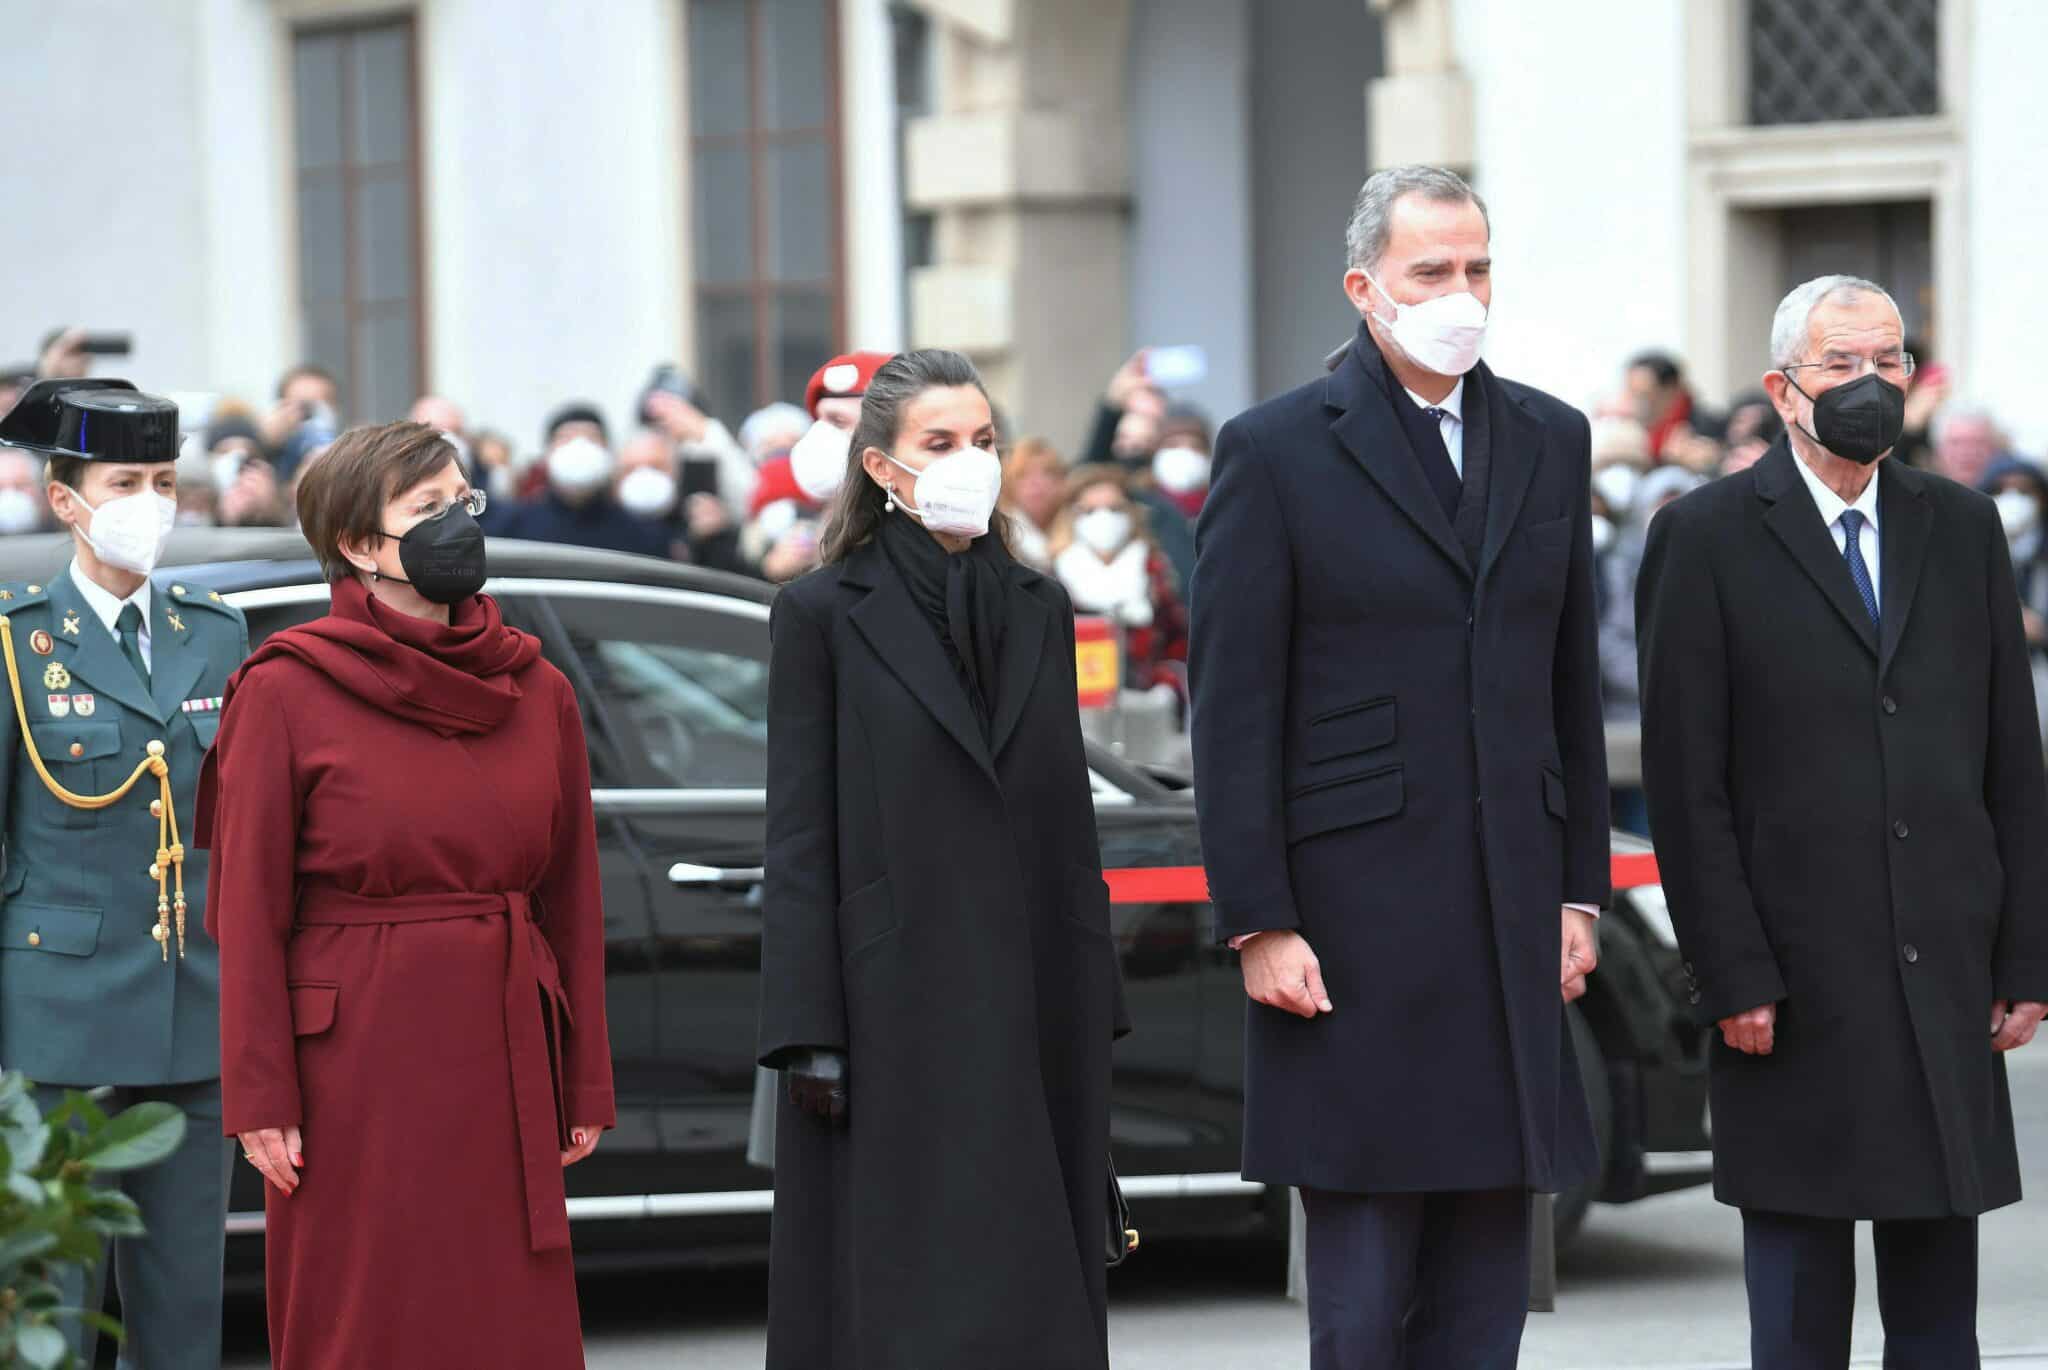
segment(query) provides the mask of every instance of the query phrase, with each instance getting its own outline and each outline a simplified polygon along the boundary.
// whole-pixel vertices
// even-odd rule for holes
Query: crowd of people
[[[803,396],[758,407],[729,426],[678,366],[656,365],[640,393],[630,429],[618,430],[596,404],[570,400],[552,411],[532,449],[471,418],[449,397],[421,396],[406,416],[448,433],[489,505],[483,521],[490,534],[656,556],[783,584],[818,566],[821,527],[868,381],[889,354],[857,351],[822,363]],[[1004,432],[1002,509],[1017,558],[1060,579],[1080,611],[1112,620],[1125,641],[1125,686],[1186,694],[1187,591],[1195,553],[1194,527],[1208,493],[1213,431],[1209,417],[1149,377],[1142,349],[1108,379],[1089,430],[1072,450],[1045,436]],[[1634,588],[1651,516],[1690,489],[1755,463],[1784,429],[1763,390],[1748,388],[1717,409],[1696,395],[1678,358],[1655,350],[1630,358],[1611,396],[1592,406],[1594,544],[1599,572],[1603,698],[1610,722],[1638,719]],[[334,376],[315,364],[284,371],[266,407],[225,396],[189,438],[180,472],[180,522],[203,527],[293,527],[295,480],[341,431],[342,396]],[[2040,697],[2048,699],[2048,466],[2013,452],[1994,414],[1953,396],[1949,370],[1922,362],[1909,394],[1900,458],[1997,498],[2021,588]],[[22,453],[0,453],[0,535],[52,528],[39,470]],[[51,332],[37,362],[0,371],[0,412],[37,376],[82,375],[91,362],[75,329]]]

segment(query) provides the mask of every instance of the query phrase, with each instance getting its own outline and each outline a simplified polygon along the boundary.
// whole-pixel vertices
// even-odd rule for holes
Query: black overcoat
[[[1704,1024],[1775,1002],[1779,1013],[1771,1056],[1745,1057],[1714,1035],[1711,1100],[1717,1196],[1742,1207],[1842,1218],[1918,1218],[1978,1214],[2021,1197],[2004,1061],[1989,1046],[1993,998],[2048,999],[2048,807],[2027,653],[2005,539],[1991,499],[1888,459],[1877,471],[1881,629],[1875,629],[1784,438],[1755,467],[1683,497],[1653,520],[1638,589],[1646,788],[1664,885]]]
[[[790,1047],[833,1047],[849,1053],[851,1106],[843,1128],[779,1104],[767,1365],[773,1370],[919,1370],[946,1365],[1025,1370],[1102,1370],[1106,1363],[1104,1233],[1111,1041],[1126,1025],[1077,707],[1071,605],[1058,583],[1018,565],[1011,573],[996,707],[985,739],[959,674],[889,558],[873,543],[786,588],[773,605],[761,1058],[771,1065]]]
[[[1465,399],[1467,471],[1487,469],[1483,544],[1474,567],[1400,425],[1378,350],[1364,329],[1331,375],[1238,415],[1220,432],[1191,602],[1196,774],[1204,851],[1222,938],[1259,929],[1298,928],[1317,953],[1335,1012],[1309,1021],[1261,1004],[1248,1005],[1244,1169],[1250,1179],[1355,1192],[1567,1187],[1590,1175],[1597,1156],[1560,999],[1561,904],[1604,904],[1610,894],[1605,767],[1596,646],[1586,419],[1557,399],[1475,369]]]

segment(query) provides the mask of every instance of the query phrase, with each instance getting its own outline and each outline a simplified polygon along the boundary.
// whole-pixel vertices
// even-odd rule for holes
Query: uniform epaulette
[[[219,613],[238,623],[245,620],[242,611],[226,601],[220,593],[201,586],[188,586],[175,581],[163,587],[173,605],[205,609]]]
[[[41,604],[47,599],[47,586],[41,582],[28,582],[9,581],[0,583],[0,614],[8,614]]]

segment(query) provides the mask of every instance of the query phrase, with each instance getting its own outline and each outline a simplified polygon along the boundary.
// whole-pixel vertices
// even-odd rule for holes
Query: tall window
[[[775,399],[798,400],[812,372],[838,350],[843,332],[837,33],[834,0],[689,0],[689,36],[697,320],[702,381],[714,407],[730,417]]]
[[[1750,123],[1766,125],[1933,115],[1940,111],[1938,48],[1940,0],[1749,0]]]
[[[418,111],[414,25],[410,17],[365,24],[300,30],[295,36],[294,89],[303,359],[323,365],[338,377],[348,421],[385,421],[402,417],[423,387],[424,335],[420,262]]]

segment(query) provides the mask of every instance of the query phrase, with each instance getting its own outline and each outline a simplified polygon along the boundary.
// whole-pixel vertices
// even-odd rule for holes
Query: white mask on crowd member
[[[833,496],[844,482],[850,457],[851,432],[821,419],[816,421],[790,449],[791,474],[799,489],[814,503],[823,504]]]
[[[94,510],[75,489],[66,486],[79,505],[91,512],[90,522],[81,530],[94,553],[105,565],[145,576],[153,573],[177,518],[177,501],[151,490],[107,500]]]
[[[1206,488],[1210,480],[1211,458],[1197,449],[1184,446],[1162,447],[1154,456],[1152,469],[1159,486],[1170,494],[1185,495]]]
[[[1123,548],[1130,540],[1132,532],[1132,519],[1125,510],[1105,507],[1091,510],[1077,516],[1074,522],[1074,530],[1076,538],[1101,556],[1108,558]]]
[[[975,539],[986,535],[1000,493],[1002,477],[1001,463],[994,453],[982,447],[969,447],[940,455],[920,472],[892,456],[888,460],[916,477],[914,490],[915,510],[899,503],[904,512],[920,520],[931,532]]]
[[[550,451],[546,459],[550,483],[565,496],[589,495],[610,480],[615,467],[615,458],[608,448],[588,437],[580,436],[568,439]]]
[[[1409,305],[1394,300],[1369,274],[1367,278],[1396,311],[1393,320],[1379,320],[1395,344],[1417,365],[1434,374],[1452,376],[1465,374],[1477,363],[1484,343],[1489,317],[1488,308],[1469,292],[1456,292]]]
[[[640,467],[627,474],[620,482],[618,496],[620,504],[630,512],[641,517],[654,518],[664,517],[673,511],[677,503],[678,487],[676,479],[667,472],[653,467]]]
[[[1610,510],[1625,511],[1632,507],[1640,474],[1633,466],[1617,463],[1599,468],[1591,477],[1593,490],[1600,495]]]
[[[27,533],[36,530],[40,520],[40,512],[32,493],[17,487],[0,489],[0,535],[11,535]]]
[[[1602,555],[1614,545],[1617,534],[1616,526],[1612,520],[1604,516],[1596,514],[1592,516],[1592,549],[1596,557]]]
[[[2002,525],[2009,541],[2014,540],[2038,529],[2040,520],[2039,503],[2033,496],[2019,490],[2005,490],[1995,497]]]

